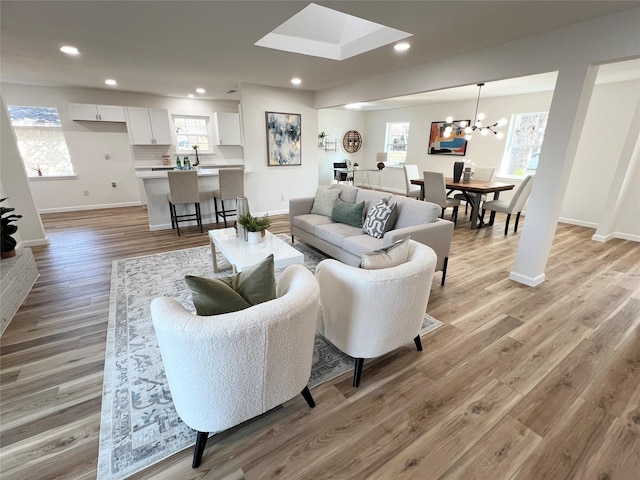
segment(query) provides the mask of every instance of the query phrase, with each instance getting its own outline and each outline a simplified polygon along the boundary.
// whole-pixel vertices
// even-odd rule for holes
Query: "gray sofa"
[[[290,230],[293,244],[295,237],[341,262],[358,267],[363,253],[389,246],[408,235],[414,240],[429,246],[436,252],[438,258],[435,271],[442,271],[442,285],[444,285],[454,225],[451,221],[438,218],[442,210],[438,205],[384,192],[364,189],[342,184],[335,184],[330,187],[341,189],[339,198],[344,201],[354,203],[365,202],[365,213],[383,197],[397,204],[397,219],[392,230],[385,233],[383,238],[379,239],[368,235],[360,228],[332,221],[330,217],[310,213],[313,207],[314,197],[296,198],[289,200]]]

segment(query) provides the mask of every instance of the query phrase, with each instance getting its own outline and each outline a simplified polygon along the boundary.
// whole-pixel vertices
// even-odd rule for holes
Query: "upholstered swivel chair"
[[[476,167],[472,179],[478,181],[491,182],[495,171],[495,167],[485,167],[480,166]],[[453,196],[454,199],[458,199],[465,202],[465,216],[468,212],[468,203],[467,198],[464,193],[458,193]],[[471,201],[476,201],[478,194],[471,193],[467,193]],[[486,199],[486,195],[482,194],[481,193],[479,201],[483,203]]]
[[[443,173],[440,172],[424,171],[424,200],[438,205],[442,208],[441,218],[444,218],[444,215],[446,208],[453,208],[452,219],[454,226],[457,222],[458,210],[460,202],[460,199],[450,198],[446,196],[446,186]]]
[[[351,266],[332,259],[323,260],[317,265],[315,274],[320,286],[321,313],[318,318],[317,330],[340,350],[355,358],[354,387],[359,385],[365,359],[381,356],[413,340],[418,350],[422,350],[420,335],[421,327],[426,311],[437,257],[432,248],[409,239],[409,261],[394,267],[374,270],[368,270]]]
[[[411,198],[422,199],[422,189],[419,185],[415,185],[411,184],[411,180],[418,179],[420,178],[420,173],[417,165],[405,165],[404,168],[405,183],[406,189],[406,196]]]
[[[225,228],[227,227],[227,217],[236,216],[236,208],[230,209],[225,209],[225,201],[234,201],[239,197],[244,196],[244,170],[237,168],[221,168],[219,171],[219,189],[213,191],[212,193],[214,204],[215,218],[217,223],[219,218],[222,218]],[[220,202],[220,211],[218,208],[218,199]]]
[[[200,232],[203,233],[198,184],[197,171],[168,171],[169,188],[170,192],[167,196],[169,204],[172,228],[176,229],[179,236],[180,234],[179,222],[191,222],[195,220],[200,228]],[[177,214],[176,205],[182,205],[186,209],[189,204],[195,204],[195,213],[191,214],[187,213],[180,215]]]
[[[492,218],[490,223],[493,224],[493,220],[494,212],[499,212],[506,213],[507,215],[505,226],[504,235],[508,234],[509,223],[512,214],[516,212],[516,219],[514,229],[514,233],[517,232],[518,225],[522,209],[531,191],[533,179],[533,175],[528,175],[523,181],[514,194],[511,200],[493,200],[484,202],[481,214],[481,220],[484,224],[484,219],[485,211],[488,210],[492,211]]]
[[[209,432],[220,432],[257,416],[293,398],[301,392],[310,407],[316,406],[307,385],[311,372],[316,322],[319,306],[319,286],[312,273],[302,265],[291,265],[284,270],[276,287],[277,298],[236,312],[208,317],[194,315],[174,299],[166,297],[156,298],[151,304],[151,314],[169,386],[176,411],[185,424],[198,432],[192,466],[196,469],[200,464]]]

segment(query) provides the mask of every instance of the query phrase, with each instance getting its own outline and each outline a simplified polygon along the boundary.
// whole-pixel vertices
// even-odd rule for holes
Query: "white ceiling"
[[[413,34],[409,39],[411,50],[397,55],[389,45],[340,61],[263,48],[255,45],[258,40],[306,7],[311,2],[289,1],[164,1],[148,0],[126,1],[1,1],[0,6],[1,82],[64,87],[111,88],[104,85],[105,78],[116,78],[119,91],[147,93],[166,96],[185,97],[200,86],[208,92],[200,97],[210,99],[238,99],[237,94],[226,94],[244,82],[291,89],[290,79],[295,76],[302,78],[301,88],[314,91],[498,44],[522,37],[638,7],[638,1],[339,1],[315,3]],[[437,102],[477,97],[477,87],[473,85],[396,101],[396,105],[402,102]],[[499,85],[503,94],[510,88],[533,90],[534,78]],[[82,54],[77,57],[68,57],[57,50],[67,44],[76,46]],[[627,75],[640,72],[637,62],[624,68]],[[493,82],[483,87],[483,96],[492,96]],[[389,108],[391,100],[387,100],[372,108]],[[549,84],[551,75],[535,76]]]

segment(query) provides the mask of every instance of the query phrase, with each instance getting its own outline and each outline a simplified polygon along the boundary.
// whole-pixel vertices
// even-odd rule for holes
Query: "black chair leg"
[[[197,433],[197,437],[192,464],[192,468],[197,468],[200,466],[203,454],[207,440],[208,436],[208,432],[199,432]]]
[[[308,387],[309,386],[305,386],[301,393],[304,398],[311,409],[315,407],[315,402]]]
[[[448,261],[448,257],[445,257],[444,260],[442,273],[441,286],[444,286],[445,282],[446,275],[447,271]]]
[[[196,212],[197,224],[198,224],[200,228],[200,232],[203,233],[203,228],[201,214],[200,204],[198,203],[195,204]]]
[[[178,236],[182,236],[181,235],[179,227],[179,220],[177,216],[177,213],[176,206],[174,203],[172,206],[172,214],[175,219],[175,223]]]
[[[221,199],[221,206],[223,219],[224,227],[227,228],[226,212],[225,210],[224,201],[225,200]]]
[[[423,349],[422,347],[420,335],[419,335],[414,338],[414,340],[415,344],[418,351],[422,351]]]
[[[174,215],[173,206],[171,202],[169,202],[170,212],[171,223],[172,229],[175,229]]]
[[[522,212],[518,212],[516,216],[515,224],[514,229],[514,233],[516,233],[518,228],[519,221],[521,213]]]
[[[508,230],[511,214],[507,214],[507,218],[506,219],[504,235],[506,236],[508,234]]]
[[[453,216],[454,226],[457,225],[458,211],[459,206],[457,206],[453,208]]]
[[[214,206],[215,222],[217,225],[219,217],[218,208],[217,198],[215,197],[213,197],[214,202]]]
[[[354,387],[358,387],[360,382],[360,380],[362,373],[364,361],[364,358],[356,358],[355,361],[355,368],[354,372],[353,385]]]

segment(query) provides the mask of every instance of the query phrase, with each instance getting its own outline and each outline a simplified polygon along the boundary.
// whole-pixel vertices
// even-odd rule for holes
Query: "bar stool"
[[[225,209],[224,201],[234,200],[238,197],[244,196],[244,169],[234,168],[224,168],[219,170],[219,189],[213,191],[214,206],[216,223],[218,222],[218,218],[222,217],[226,229],[227,225],[227,217],[236,215],[236,209],[230,210]],[[218,198],[220,201],[221,207],[221,211],[218,210]]]
[[[197,171],[168,171],[169,188],[170,192],[167,196],[169,203],[172,228],[177,229],[178,236],[180,236],[179,222],[184,222],[196,220],[202,234],[203,233],[197,175]],[[177,215],[176,209],[176,205],[186,205],[195,203],[195,214],[189,214]]]

